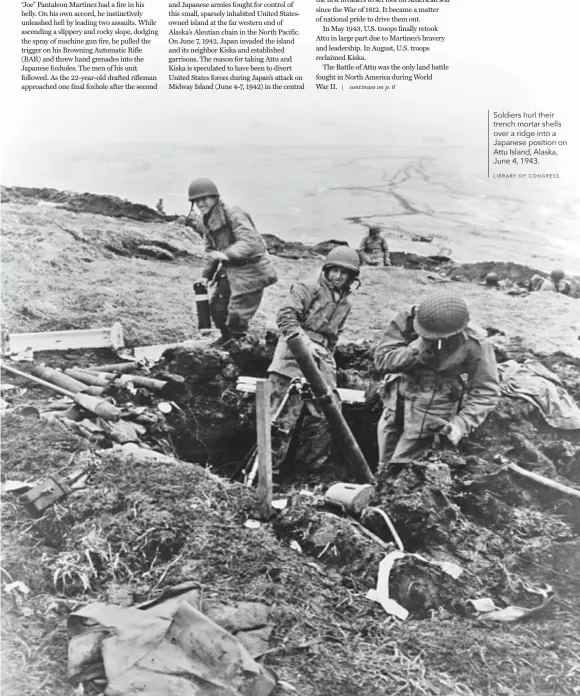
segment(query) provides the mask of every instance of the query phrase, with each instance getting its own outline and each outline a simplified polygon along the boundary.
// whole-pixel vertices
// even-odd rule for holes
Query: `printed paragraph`
[[[157,22],[148,16],[146,3],[141,1],[101,0],[94,2],[45,2],[24,0],[21,4],[21,86],[23,90],[154,90],[158,88],[157,75],[149,71],[147,52],[158,33]]]
[[[295,71],[293,64],[293,53],[300,33],[298,27],[300,12],[296,10],[294,0],[283,0],[279,2],[263,2],[252,0],[206,3],[169,2],[168,60],[169,90],[304,90],[304,77]]]
[[[568,147],[568,141],[562,137],[563,123],[555,112],[538,110],[523,110],[519,112],[503,111],[488,111],[488,176],[495,178],[559,178],[557,167],[557,159],[562,149]]]
[[[419,81],[428,83],[449,70],[449,65],[436,59],[436,55],[446,39],[443,29],[445,11],[449,8],[450,0],[316,0],[316,21],[318,29],[316,40],[316,88],[321,89],[390,90],[405,84]]]

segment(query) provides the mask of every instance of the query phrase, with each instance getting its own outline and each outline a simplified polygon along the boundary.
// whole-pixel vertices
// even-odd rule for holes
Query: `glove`
[[[213,251],[208,252],[208,257],[213,261],[221,262],[225,262],[229,261],[227,256],[224,252],[216,250],[211,250]]]
[[[463,436],[463,432],[461,428],[458,424],[451,422],[447,422],[445,426],[440,430],[440,434],[444,435],[454,446],[458,445]]]

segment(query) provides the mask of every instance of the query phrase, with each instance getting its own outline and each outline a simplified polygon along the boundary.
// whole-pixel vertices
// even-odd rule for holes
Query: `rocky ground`
[[[438,562],[456,563],[464,571],[457,579],[410,555],[395,565],[391,582],[392,596],[411,612],[406,622],[394,618],[364,596],[375,585],[380,561],[395,545],[381,517],[371,513],[362,520],[377,538],[369,538],[349,519],[324,506],[320,496],[333,481],[357,479],[339,450],[333,453],[334,466],[317,477],[299,469],[276,484],[275,495],[289,504],[256,530],[243,525],[257,514],[255,493],[240,484],[240,467],[255,441],[253,398],[235,390],[238,375],[263,376],[274,346],[273,315],[292,278],[317,269],[325,248],[306,249],[269,239],[282,280],[269,291],[252,339],[226,352],[201,346],[170,350],[152,372],[157,376],[170,372],[185,379],[172,398],[180,406],[146,442],[169,455],[152,461],[110,447],[111,441],[83,437],[56,422],[5,414],[2,424],[3,476],[28,481],[96,457],[99,463],[87,486],[33,521],[12,496],[2,496],[4,694],[78,694],[66,684],[66,615],[75,608],[97,599],[130,606],[184,580],[196,580],[207,595],[224,601],[259,600],[272,607],[275,627],[264,661],[281,679],[276,693],[348,696],[355,693],[453,695],[579,694],[580,616],[575,602],[580,584],[580,517],[577,499],[537,486],[509,471],[497,455],[565,484],[580,487],[580,433],[551,429],[529,403],[505,398],[474,437],[457,451],[435,450],[425,460],[379,479],[373,503],[389,513],[407,550]],[[13,331],[84,328],[122,321],[130,345],[178,341],[195,335],[189,289],[202,259],[199,240],[177,223],[104,218],[99,212],[74,212],[32,201],[7,203],[3,208],[5,329]],[[536,358],[560,377],[574,399],[580,400],[579,322],[575,299],[559,296],[514,298],[478,285],[487,266],[458,267],[449,259],[399,255],[394,269],[365,269],[345,338],[337,353],[340,386],[366,389],[367,403],[345,407],[344,413],[371,466],[376,462],[375,424],[380,414],[371,349],[392,312],[447,282],[463,290],[476,320],[496,335],[498,360]],[[543,599],[532,590],[551,585],[552,601],[524,622],[486,622],[475,617],[469,600],[488,596],[499,606],[538,607]],[[112,354],[67,352],[36,356],[56,367],[117,361]],[[45,405],[48,394],[33,386],[12,405]],[[31,593],[5,592],[6,585],[19,579]],[[144,256],[138,247],[160,248],[172,257]],[[135,398],[150,406],[152,397],[139,392]]]

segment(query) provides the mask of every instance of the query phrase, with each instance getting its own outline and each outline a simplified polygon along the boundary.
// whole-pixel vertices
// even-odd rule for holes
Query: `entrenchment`
[[[465,615],[470,597],[489,596],[506,601],[525,601],[525,585],[550,584],[566,595],[579,587],[580,521],[577,501],[519,478],[495,460],[496,455],[505,455],[520,466],[568,484],[580,481],[580,432],[551,429],[531,404],[503,397],[499,406],[477,433],[458,450],[433,450],[424,461],[392,467],[378,482],[374,504],[390,515],[408,552],[423,554],[434,560],[457,564],[465,571],[459,580],[448,576],[439,568],[408,558],[396,565],[393,572],[393,595],[418,618],[440,608]],[[188,391],[179,402],[184,412],[183,425],[177,425],[171,439],[180,457],[208,465],[216,471],[239,480],[255,442],[254,397],[236,391],[236,381],[240,374],[264,378],[276,339],[270,334],[265,341],[251,338],[231,351],[179,348],[166,353],[163,368],[184,376]],[[288,497],[288,508],[275,514],[273,525],[280,538],[295,540],[305,552],[344,576],[354,587],[372,589],[386,547],[394,549],[393,539],[381,516],[371,512],[363,516],[362,523],[386,544],[382,545],[362,534],[353,521],[322,503],[322,493],[333,481],[357,481],[357,473],[350,470],[339,448],[334,448],[332,467],[314,476],[299,462],[292,463],[292,473],[277,485],[276,496]],[[381,411],[379,375],[374,371],[370,343],[340,344],[336,352],[340,387],[366,390],[366,404],[344,405],[343,412],[372,469],[377,459],[376,426]],[[580,387],[580,361],[563,355],[543,359],[563,380],[570,393],[577,398]],[[502,344],[496,353],[499,361],[532,357],[517,345]],[[298,493],[303,484],[314,486],[314,499]]]
[[[32,665],[26,677],[41,694],[61,695],[63,691],[67,638],[63,623],[69,612],[95,599],[129,607],[181,582],[197,582],[204,597],[226,603],[261,602],[272,608],[274,628],[265,664],[305,696],[395,692],[412,696],[419,685],[430,696],[446,693],[489,693],[490,683],[518,696],[555,694],[553,677],[572,693],[578,644],[575,599],[580,588],[580,519],[576,501],[518,478],[493,459],[497,452],[563,483],[580,482],[580,440],[579,433],[555,431],[526,402],[504,399],[477,434],[460,451],[434,450],[425,460],[394,469],[379,478],[372,505],[388,513],[402,539],[406,555],[394,563],[389,584],[390,596],[410,613],[407,622],[398,622],[365,595],[376,586],[380,563],[397,547],[381,515],[371,510],[356,520],[325,504],[323,494],[330,484],[356,478],[336,451],[330,469],[315,477],[297,463],[290,481],[276,484],[275,497],[287,503],[257,528],[244,526],[257,515],[257,495],[239,483],[241,468],[255,438],[254,397],[236,390],[239,375],[264,376],[277,338],[270,334],[264,341],[253,337],[230,352],[202,346],[169,350],[153,372],[157,377],[170,371],[184,377],[184,389],[179,392],[162,437],[173,456],[114,448],[99,451],[97,469],[83,488],[33,522],[12,500],[3,505],[3,570],[6,580],[22,580],[33,592],[28,600],[12,596],[2,609],[13,649],[26,639],[42,646],[43,659],[51,661],[49,683],[45,671]],[[10,478],[25,479],[58,471],[89,456],[90,443],[53,422],[8,415],[3,420],[4,471]],[[366,389],[366,403],[343,407],[345,415],[373,468],[376,460],[375,426],[380,414],[377,377],[372,368],[372,345],[365,342],[340,345],[337,354],[340,386]],[[471,599],[491,598],[498,607],[515,604],[530,610],[543,605],[535,590],[551,585],[556,598],[534,614],[533,627],[497,627],[474,618]],[[580,392],[579,361],[563,355],[543,359],[577,399]],[[530,357],[515,344],[503,344],[498,359]],[[443,569],[451,563],[463,572],[455,578]],[[514,670],[503,672],[499,665],[508,658]],[[22,678],[10,669],[13,684]]]

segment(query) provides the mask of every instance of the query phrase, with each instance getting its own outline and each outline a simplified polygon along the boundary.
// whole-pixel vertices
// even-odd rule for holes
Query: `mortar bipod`
[[[303,399],[308,399],[309,386],[305,379],[297,377],[291,381],[279,405],[271,419],[271,427],[289,436],[291,431],[286,431],[280,427],[278,423],[288,403],[290,396],[295,393],[299,393]],[[253,487],[257,475],[259,462],[257,452],[253,459],[252,465],[244,480],[244,485],[248,487]]]

